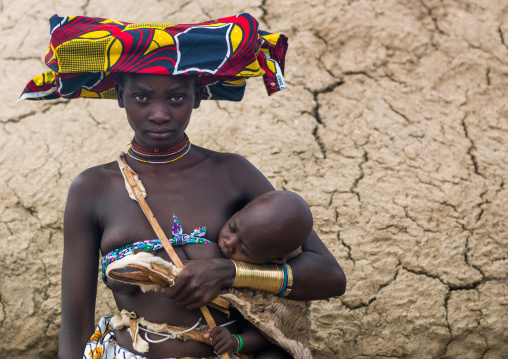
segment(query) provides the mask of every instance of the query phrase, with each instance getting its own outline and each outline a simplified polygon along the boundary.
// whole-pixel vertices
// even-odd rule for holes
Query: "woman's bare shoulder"
[[[247,159],[239,154],[222,152],[217,152],[205,150],[209,152],[207,157],[209,162],[214,168],[213,173],[220,177],[224,184],[228,184],[230,188],[239,190],[247,202],[266,192],[274,190],[273,187],[262,173]]]
[[[107,185],[111,180],[117,176],[121,176],[117,162],[112,162],[92,167],[86,169],[77,175],[73,180],[70,187],[70,193],[76,192],[89,194],[96,193],[98,189]]]
[[[235,153],[223,152],[219,152],[203,148],[200,148],[200,150],[204,156],[205,160],[214,165],[222,166],[222,169],[232,168],[236,168],[239,166],[244,166],[246,167],[253,166],[247,159],[240,155]]]

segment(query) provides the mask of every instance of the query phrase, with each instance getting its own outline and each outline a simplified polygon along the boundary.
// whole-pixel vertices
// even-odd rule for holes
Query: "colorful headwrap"
[[[258,29],[258,22],[248,13],[195,24],[178,24],[154,22],[134,24],[107,19],[80,16],[60,17],[56,15],[50,18],[51,35],[49,48],[45,57],[45,62],[51,70],[37,76],[27,84],[20,99],[45,100],[60,98],[91,98],[116,99],[115,78],[122,72],[145,74],[178,75],[199,75],[198,80],[204,87],[203,99],[240,101],[244,95],[246,79],[250,77],[262,76],[269,95],[286,88],[283,77],[285,56],[287,49],[287,39],[284,35],[267,33]]]

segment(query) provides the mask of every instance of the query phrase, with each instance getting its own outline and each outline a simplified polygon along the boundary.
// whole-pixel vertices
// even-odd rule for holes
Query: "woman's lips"
[[[164,139],[168,137],[171,133],[173,131],[167,130],[149,130],[148,133],[152,138],[157,139]]]

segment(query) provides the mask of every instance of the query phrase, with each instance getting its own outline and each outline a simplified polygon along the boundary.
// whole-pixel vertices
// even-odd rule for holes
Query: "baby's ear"
[[[279,264],[281,265],[286,263],[286,260],[282,257],[271,261],[271,263]]]

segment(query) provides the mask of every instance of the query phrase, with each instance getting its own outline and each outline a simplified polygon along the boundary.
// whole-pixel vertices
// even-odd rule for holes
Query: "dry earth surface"
[[[0,268],[0,358],[55,358],[60,318],[60,269],[62,253],[62,216],[70,181],[83,169],[112,160],[117,152],[124,149],[133,135],[115,101],[87,100],[15,103],[27,80],[46,70],[42,58],[48,44],[48,19],[52,14],[108,17],[131,22],[151,21],[197,22],[248,11],[259,19],[262,29],[285,33],[290,39],[286,71],[288,89],[268,99],[260,79],[250,80],[244,103],[207,102],[195,114],[188,133],[194,143],[219,151],[238,152],[255,164],[278,188],[298,191],[311,205],[318,233],[342,265],[349,280],[345,296],[312,304],[314,358],[504,358],[508,356],[508,144],[508,3],[504,0],[385,0],[230,1],[176,1],[21,0],[0,2],[0,52],[1,90],[4,96],[0,118]],[[99,285],[97,316],[115,313],[111,294]]]

